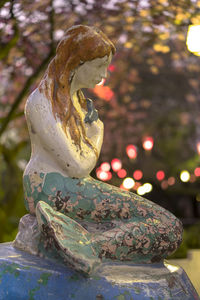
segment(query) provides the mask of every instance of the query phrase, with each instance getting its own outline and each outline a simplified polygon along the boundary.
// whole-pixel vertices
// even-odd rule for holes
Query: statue
[[[182,239],[182,226],[180,221],[168,211],[140,196],[96,180],[91,177],[90,173],[95,166],[101,149],[103,138],[103,125],[93,104],[92,100],[85,98],[81,88],[92,88],[106,76],[108,67],[115,52],[115,48],[111,41],[98,29],[86,26],[80,25],[69,28],[57,48],[55,57],[51,61],[39,86],[28,98],[25,109],[26,118],[31,141],[32,151],[30,160],[26,167],[23,178],[25,199],[25,205],[30,214],[23,217],[20,223],[21,228],[15,241],[15,246],[31,253],[62,260],[75,268],[88,274],[98,265],[106,261],[118,261],[133,262],[139,264],[160,262],[178,248]]]
[[[55,57],[51,61],[39,86],[29,97],[26,104],[25,111],[32,149],[31,157],[25,169],[23,179],[25,204],[29,213],[21,218],[18,233],[14,242],[0,244],[0,299],[39,299],[60,300],[71,299],[75,300],[132,299],[180,299],[195,300],[200,299],[185,272],[179,267],[170,264],[164,259],[178,248],[182,238],[182,226],[180,221],[165,209],[135,194],[96,180],[89,175],[95,166],[101,149],[103,137],[103,124],[98,117],[98,113],[91,99],[85,99],[82,88],[92,88],[106,76],[108,66],[115,52],[115,48],[111,41],[98,29],[81,25],[69,28],[57,48]]]

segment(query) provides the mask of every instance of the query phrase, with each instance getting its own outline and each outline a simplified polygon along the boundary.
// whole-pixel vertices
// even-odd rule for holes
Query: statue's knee
[[[174,237],[174,241],[177,245],[177,249],[179,247],[182,241],[183,231],[183,226],[181,221],[177,219],[176,220],[175,225],[171,227],[173,228],[171,229]]]
[[[170,222],[160,224],[158,227],[158,230],[159,234],[157,237],[158,240],[157,243],[161,252],[165,253],[168,255],[169,255],[177,250],[180,245],[182,241],[183,227],[181,221],[180,221],[176,218],[173,215],[173,217],[170,221],[169,219]]]

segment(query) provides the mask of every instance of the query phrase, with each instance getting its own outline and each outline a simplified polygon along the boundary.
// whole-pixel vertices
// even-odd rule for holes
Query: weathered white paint
[[[59,118],[54,118],[50,101],[46,97],[42,92],[41,94],[38,88],[28,98],[25,108],[25,112],[31,141],[32,151],[30,160],[25,170],[24,175],[32,174],[34,171],[46,173],[51,172],[58,172],[65,176],[81,178],[89,175],[93,168],[95,167],[97,158],[93,149],[81,139],[80,149],[77,145],[76,146],[68,133],[67,137],[64,132]],[[73,103],[83,120],[87,112],[80,106],[76,93],[81,88],[90,88],[95,86],[101,79],[107,75],[107,68],[111,60],[111,55],[99,58],[86,62],[75,70],[70,89],[70,93]],[[103,124],[99,119],[91,124],[85,123],[86,134],[99,153],[100,153],[103,140]]]

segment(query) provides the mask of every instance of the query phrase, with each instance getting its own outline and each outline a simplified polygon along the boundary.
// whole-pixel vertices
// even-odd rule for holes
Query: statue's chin
[[[82,84],[82,88],[91,88],[89,89],[95,88],[96,85],[101,85],[103,81],[103,79],[98,79],[100,80],[96,80],[88,81],[86,85],[86,82],[83,86]]]
[[[87,87],[84,88],[90,88],[91,89],[96,88],[94,87],[98,84],[97,83],[93,83],[95,82],[88,84]]]

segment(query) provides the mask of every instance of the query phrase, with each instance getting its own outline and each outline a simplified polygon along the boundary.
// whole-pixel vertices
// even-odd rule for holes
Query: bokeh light
[[[165,190],[166,189],[168,188],[168,181],[167,180],[163,180],[161,183],[161,188]]]
[[[114,72],[116,68],[113,64],[110,64],[108,68],[108,69],[110,72]]]
[[[107,181],[109,181],[112,177],[112,173],[109,171],[107,172],[108,176]]]
[[[145,183],[144,185],[143,183],[143,187],[145,191],[145,193],[147,193],[151,192],[153,188],[152,186],[153,185],[149,183]]]
[[[194,54],[198,56],[200,56],[200,38],[199,40],[200,32],[200,25],[190,25],[188,28],[186,43],[188,50]]]
[[[96,172],[97,176],[99,179],[104,181],[108,180],[108,176],[107,172],[103,171],[101,169]]]
[[[134,187],[135,183],[135,182],[132,178],[128,177],[126,178],[125,178],[122,184],[123,184],[123,185],[126,189],[130,189]]]
[[[196,176],[193,174],[190,175],[190,180],[188,180],[192,183],[196,181]]]
[[[152,137],[146,137],[143,141],[143,147],[146,151],[150,151],[153,147],[154,143],[154,141]]]
[[[121,160],[120,160],[116,158],[111,161],[111,166],[113,170],[113,171],[117,172],[118,171],[122,168],[122,164]]]
[[[107,162],[103,162],[100,167],[102,171],[108,172],[109,170],[110,172],[110,168],[111,168],[109,163]]]
[[[128,189],[126,189],[123,185],[122,183],[120,186],[121,189],[128,191]]]
[[[133,145],[128,145],[126,148],[126,152],[129,158],[134,159],[137,157],[137,150],[135,146]]]
[[[145,190],[143,186],[139,186],[137,190],[137,194],[142,195],[146,194],[145,193]]]
[[[160,170],[158,172],[157,170],[156,176],[157,180],[161,181],[165,178],[165,174],[164,171]]]
[[[153,187],[152,184],[148,183],[146,183],[142,185],[137,188],[137,194],[142,195],[143,195],[152,191]]]
[[[143,172],[140,170],[135,170],[133,174],[134,179],[136,180],[140,180],[143,176]]]
[[[107,181],[111,179],[112,177],[112,173],[108,171],[109,172],[104,171],[99,168],[96,170],[96,174],[97,178],[98,178],[103,181]]]
[[[196,201],[200,202],[200,194],[197,194],[196,197]]]
[[[169,177],[167,181],[168,181],[168,185],[170,186],[174,185],[176,181],[175,178],[176,177],[171,176],[173,177]]]
[[[133,189],[137,191],[138,188],[142,185],[141,182],[135,182],[135,184],[133,188]]]
[[[200,142],[198,142],[197,145],[197,151],[200,156]]]
[[[190,174],[187,170],[183,170],[180,174],[180,178],[182,182],[188,182],[190,179]]]
[[[121,178],[125,178],[127,174],[127,171],[124,169],[120,169],[117,173],[118,177]]]
[[[110,101],[114,95],[114,93],[109,86],[104,86],[103,84],[105,83],[101,82],[98,85],[97,84],[93,90],[94,93],[100,98],[106,101]]]
[[[199,177],[200,175],[200,167],[196,167],[198,168],[195,168],[194,173],[196,177]]]

